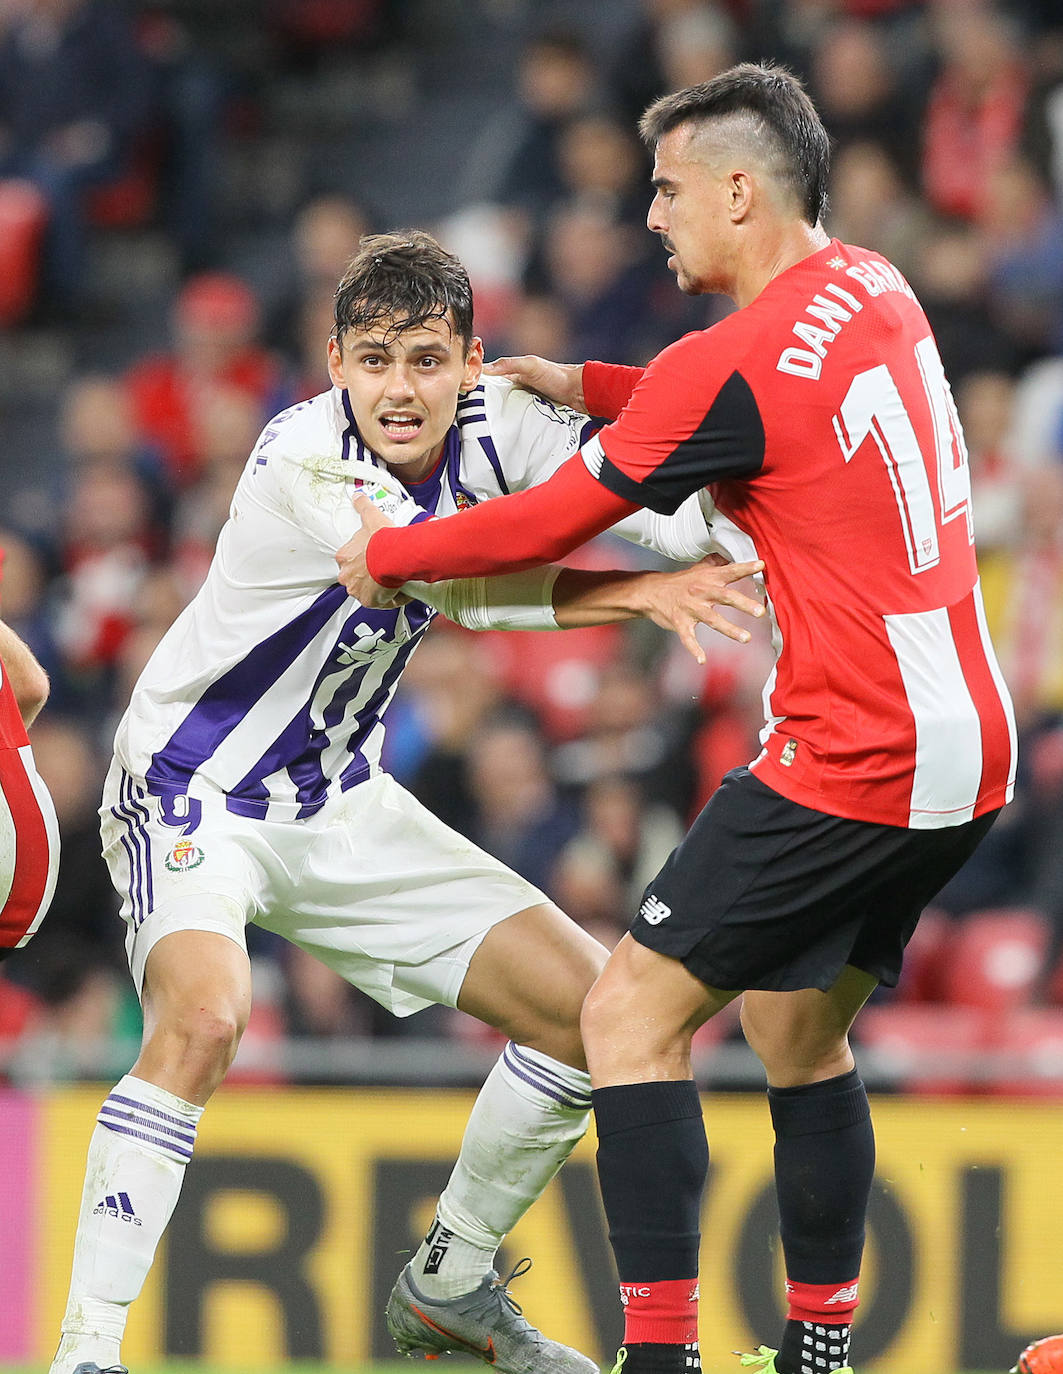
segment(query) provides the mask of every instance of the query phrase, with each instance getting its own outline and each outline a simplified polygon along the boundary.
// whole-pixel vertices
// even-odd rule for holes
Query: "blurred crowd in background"
[[[1008,912],[1032,938],[1004,957],[1001,976],[1011,998],[1063,1005],[1063,331],[1063,15],[1056,0],[600,0],[255,0],[229,5],[193,0],[0,0],[0,541],[6,550],[1,610],[50,672],[53,695],[31,738],[59,812],[64,850],[55,905],[34,942],[7,962],[0,983],[0,1067],[15,1079],[95,1073],[98,1043],[138,1033],[115,901],[99,852],[96,811],[114,727],[144,661],[201,581],[242,466],[267,418],[323,388],[333,289],[364,231],[427,227],[468,264],[487,352],[640,363],[681,333],[721,318],[729,301],[681,296],[645,223],[649,163],[634,126],[649,100],[747,59],[778,58],[804,77],[835,141],[829,231],[887,255],[911,280],[933,324],[967,435],[987,617],[1019,712],[1022,766],[1016,801],[931,915],[902,999],[944,1000],[948,949],[986,913]],[[754,755],[769,649],[707,636],[707,671],[649,624],[549,635],[470,635],[439,621],[413,659],[392,708],[384,764],[435,812],[537,884],[610,946],[627,927],[643,888],[726,770]],[[251,932],[258,1002],[249,1037],[480,1036],[468,1018],[438,1009],[396,1022],[296,949]],[[635,565],[632,550],[606,535],[579,556],[586,565]]]

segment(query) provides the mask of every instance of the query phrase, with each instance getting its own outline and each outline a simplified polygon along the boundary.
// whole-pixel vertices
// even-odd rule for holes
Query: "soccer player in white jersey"
[[[435,611],[412,583],[390,608],[363,609],[337,581],[336,553],[358,527],[352,493],[371,490],[400,521],[444,514],[546,479],[588,432],[588,419],[481,374],[482,346],[472,333],[472,299],[466,271],[425,234],[364,239],[336,295],[336,331],[327,348],[332,390],[283,412],[264,429],[241,478],[204,587],[159,644],[119,725],[101,813],[104,852],[123,902],[130,967],[145,1009],[140,1057],[103,1103],[90,1144],[68,1302],[52,1374],[87,1374],[118,1368],[125,1323],[178,1197],[202,1110],[232,1062],[249,1011],[251,983],[243,929],[249,920],[300,945],[401,1017],[434,1003],[458,1006],[511,1037],[476,1101],[457,1163],[425,1243],[400,1276],[388,1305],[388,1325],[401,1351],[467,1351],[512,1374],[546,1370],[593,1374],[596,1364],[539,1333],[516,1311],[491,1263],[502,1238],[547,1185],[586,1128],[591,1095],[578,1028],[579,1008],[607,953],[536,889],[431,816],[379,766],[385,707]],[[647,615],[678,630],[689,646],[699,619],[736,639],[749,637],[718,615],[717,604],[757,614],[761,608],[732,585],[761,566],[702,563],[682,573],[599,573],[564,570],[420,590],[465,625],[551,628]],[[639,514],[623,532],[687,563],[710,551],[710,538],[697,497],[672,517]]]

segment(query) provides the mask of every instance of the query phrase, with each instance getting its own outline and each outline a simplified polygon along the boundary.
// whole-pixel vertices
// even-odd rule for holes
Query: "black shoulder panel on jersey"
[[[728,478],[753,476],[762,469],[765,449],[764,426],[752,388],[736,370],[722,386],[713,403],[695,430],[672,450],[658,467],[640,483],[617,468],[605,455],[599,479],[610,491],[626,500],[664,514],[673,514],[689,495],[714,482]]]

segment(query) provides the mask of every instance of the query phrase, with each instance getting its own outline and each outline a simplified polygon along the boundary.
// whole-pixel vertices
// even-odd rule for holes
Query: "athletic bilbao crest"
[[[205,856],[203,850],[189,840],[179,840],[165,858],[165,865],[170,872],[182,872],[197,868],[203,861]]]

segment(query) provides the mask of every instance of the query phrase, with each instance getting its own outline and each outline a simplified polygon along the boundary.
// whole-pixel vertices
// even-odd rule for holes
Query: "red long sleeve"
[[[644,374],[644,368],[593,362],[586,362],[583,367],[582,382],[584,401],[589,414],[609,420],[616,419]]]
[[[576,453],[548,481],[527,491],[489,501],[455,516],[376,531],[370,539],[366,551],[369,574],[382,586],[397,587],[409,580],[434,581],[520,571],[554,561],[640,508],[608,491],[588,471],[580,455]]]

